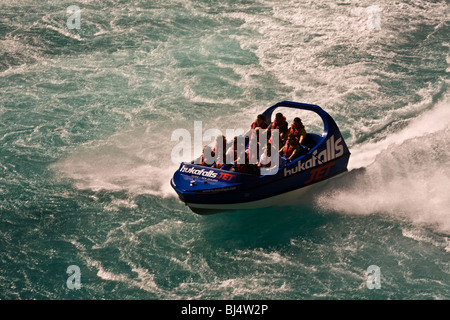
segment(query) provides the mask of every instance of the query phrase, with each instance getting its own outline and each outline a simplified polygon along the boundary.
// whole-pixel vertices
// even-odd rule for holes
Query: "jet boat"
[[[273,112],[278,108],[292,108],[314,112],[320,116],[324,125],[322,133],[308,133],[302,144],[305,149],[304,153],[291,161],[281,160],[276,168],[270,172],[255,174],[243,173],[209,167],[187,162],[181,163],[179,169],[174,173],[171,184],[181,200],[194,212],[201,215],[233,210],[242,210],[267,207],[285,203],[286,200],[299,199],[310,189],[329,179],[346,172],[350,154],[349,150],[339,129],[332,117],[320,107],[316,105],[289,101],[282,101],[270,107],[263,112],[270,125]]]

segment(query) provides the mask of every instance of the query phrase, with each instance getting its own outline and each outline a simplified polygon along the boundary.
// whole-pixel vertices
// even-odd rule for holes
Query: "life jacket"
[[[289,158],[292,154],[298,145],[298,142],[297,142],[294,144],[290,145],[288,140],[285,145],[283,150],[283,154],[285,158]]]
[[[304,129],[303,123],[299,129],[295,128],[294,123],[292,123],[289,131],[289,135],[294,135],[297,139],[298,141],[299,137],[300,139],[301,133]]]
[[[275,119],[271,124],[270,129],[270,131],[277,128],[279,131],[280,136],[281,138],[281,134],[284,133],[288,132],[288,124],[284,115],[281,123],[277,123]],[[272,133],[270,133],[270,136],[268,142],[271,143],[272,143]],[[280,138],[279,141],[281,141]]]
[[[257,124],[257,120],[255,120],[251,125],[251,129],[255,129],[258,125]],[[264,123],[259,127],[262,129],[266,129],[268,126],[266,122],[262,122]]]
[[[287,117],[283,116],[283,121],[282,119],[281,123],[277,123],[276,120],[273,121],[271,125],[271,130],[275,129],[279,129],[280,131],[280,133],[284,131],[287,131],[288,127],[288,122],[287,124],[286,118]]]
[[[249,160],[247,152],[245,152],[245,163],[243,164],[238,163],[236,159],[235,162],[236,171],[242,173],[246,173],[249,164]]]
[[[267,151],[267,150],[261,155],[260,160],[260,165],[263,167],[271,167],[271,161],[267,161],[270,159],[270,160],[272,159],[271,156],[268,156]]]
[[[257,145],[256,148],[256,154],[255,152],[251,152],[250,148],[246,150],[246,158],[248,158],[248,162],[253,164],[257,163],[257,161],[259,157],[259,145]]]
[[[211,156],[214,157],[214,152],[209,148],[210,155],[205,154],[206,151],[207,153],[207,148],[205,147],[202,154],[201,155],[199,161],[199,165],[204,166],[210,166],[213,164],[209,163],[209,165],[206,161],[206,160],[210,160],[211,162]]]
[[[212,150],[212,154],[214,157],[215,155],[217,160],[214,164],[213,167],[215,168],[219,168],[219,169],[225,164],[226,158],[226,140],[223,141],[223,147],[222,145],[223,150],[222,159],[219,158],[221,157],[216,156],[217,145],[217,140]],[[220,160],[222,161],[219,161]]]
[[[259,129],[257,132],[253,131],[252,131],[250,139],[254,139],[256,135],[256,140],[259,145],[260,135]],[[258,128],[257,127],[257,120],[256,120],[252,123],[251,128],[252,129]],[[262,122],[264,123],[259,127],[262,129],[267,129],[268,126],[266,122]]]

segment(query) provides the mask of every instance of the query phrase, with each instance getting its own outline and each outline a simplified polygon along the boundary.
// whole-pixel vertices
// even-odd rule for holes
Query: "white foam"
[[[137,273],[137,278],[133,278],[128,274],[122,274],[113,272],[105,269],[100,261],[93,260],[88,258],[87,261],[88,265],[97,269],[97,276],[103,280],[123,283],[130,287],[136,287],[140,289],[148,292],[157,294],[161,294],[161,291],[154,280],[154,275],[147,270],[139,267],[133,266],[131,271]]]
[[[279,252],[274,251],[270,252],[266,252],[261,249],[256,250],[237,250],[236,254],[234,259],[238,261],[245,261],[257,264],[268,265],[276,264],[277,265],[296,265],[296,263],[292,261],[286,256],[281,255]]]
[[[393,145],[399,145],[409,139],[420,137],[432,133],[437,132],[446,128],[450,125],[450,96],[446,96],[442,101],[438,103],[430,110],[418,115],[417,117],[410,121],[409,125],[402,130],[397,132],[388,134],[384,139],[376,142],[369,142],[358,145],[352,146],[351,150],[352,154],[349,164],[349,170],[366,166],[370,164],[375,160],[376,156],[389,147]],[[424,102],[431,104],[431,98]]]
[[[419,242],[423,242],[428,243],[439,248],[443,248],[446,252],[450,252],[450,238],[446,237],[438,238],[433,238],[430,234],[423,231],[424,230],[418,229],[405,228],[401,230],[404,237],[412,239]]]
[[[329,10],[319,10],[323,16],[317,16],[317,10],[311,9],[309,5],[297,1],[277,2],[265,1],[266,5],[273,8],[273,16],[238,13],[225,14],[229,16],[245,20],[243,27],[257,31],[262,36],[256,37],[236,36],[243,48],[255,52],[263,69],[267,72],[274,75],[281,83],[294,88],[292,99],[300,98],[306,101],[325,104],[336,99],[345,92],[355,87],[363,87],[368,91],[376,92],[377,86],[366,74],[368,69],[364,66],[364,62],[339,66],[326,64],[326,59],[335,57],[327,57],[329,51],[342,38],[348,46],[358,46],[360,50],[365,50],[360,46],[365,46],[369,40],[365,39],[359,30],[365,21],[364,8],[356,8],[349,12],[348,8],[334,7]],[[311,34],[315,36],[311,39],[307,39]],[[343,74],[347,75],[344,80]]]
[[[74,186],[80,189],[119,191],[124,191],[136,194],[150,194],[165,197],[176,196],[170,185],[170,179],[177,166],[170,161],[170,152],[171,146],[166,143],[169,127],[165,130],[144,130],[140,128],[115,134],[105,141],[97,141],[77,149],[63,160],[53,165],[54,169],[61,173],[63,177],[74,180]]]
[[[259,74],[271,75],[282,84],[292,89],[285,98],[313,103],[329,108],[338,107],[335,113],[356,119],[361,115],[353,108],[360,108],[366,105],[349,106],[347,97],[352,96],[360,97],[372,104],[387,106],[400,102],[394,97],[380,94],[380,78],[398,79],[399,75],[394,72],[388,74],[387,69],[375,61],[392,61],[396,56],[395,52],[384,50],[388,45],[395,45],[400,41],[407,41],[398,35],[399,28],[405,29],[404,21],[411,21],[406,27],[413,31],[420,23],[441,25],[446,19],[445,11],[442,3],[431,4],[425,1],[419,1],[420,5],[405,5],[388,1],[377,2],[381,16],[381,30],[372,30],[366,26],[370,14],[367,10],[374,2],[347,1],[340,3],[329,1],[306,2],[291,0],[281,2],[268,0],[257,2],[261,6],[266,7],[264,14],[249,12],[224,12],[224,16],[243,20],[242,29],[251,30],[250,37],[248,32],[234,37],[240,42],[243,49],[254,52],[259,61]],[[352,138],[357,138],[361,124],[355,121],[349,128]],[[362,119],[380,127],[386,123],[383,119]],[[396,61],[404,68],[411,67],[406,63]]]
[[[448,188],[450,181],[450,110],[448,96],[431,110],[422,114],[415,119],[405,128],[398,133],[394,133],[379,142],[366,144],[352,148],[353,163],[351,167],[356,168],[365,165],[364,171],[355,170],[339,181],[339,188],[335,185],[330,185],[337,188],[326,191],[316,198],[317,202],[322,209],[352,214],[363,214],[386,213],[400,219],[406,219],[415,223],[432,227],[437,231],[450,234],[450,198],[448,194]]]

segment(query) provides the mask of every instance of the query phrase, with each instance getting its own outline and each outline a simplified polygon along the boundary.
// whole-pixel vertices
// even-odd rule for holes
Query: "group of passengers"
[[[223,135],[217,136],[214,147],[205,146],[199,164],[210,167],[244,173],[258,174],[261,167],[271,167],[272,154],[277,152],[272,143],[272,131],[277,129],[279,133],[279,145],[282,147],[278,150],[278,154],[287,161],[291,161],[303,154],[304,150],[301,146],[306,137],[306,130],[300,118],[295,117],[289,128],[286,118],[282,113],[277,113],[273,122],[269,125],[264,114],[259,114],[256,119],[251,125],[249,130],[243,135],[253,139],[256,133],[257,149],[257,153],[253,154],[247,149],[243,154],[244,160],[238,154],[238,150],[245,150],[244,141],[240,141],[239,137],[234,137],[232,145],[226,150],[227,143],[226,139]],[[259,154],[260,134],[266,134],[268,138],[267,143],[264,147],[261,154]],[[234,164],[226,165],[227,154],[230,158],[233,153]],[[214,157],[215,161],[211,164],[210,156]],[[222,149],[222,153],[216,156],[216,152]],[[218,148],[219,144],[224,147]]]

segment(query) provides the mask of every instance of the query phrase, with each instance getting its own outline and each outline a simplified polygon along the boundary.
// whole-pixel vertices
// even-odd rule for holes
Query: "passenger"
[[[300,118],[298,117],[296,117],[291,125],[288,136],[294,135],[301,145],[305,138],[306,140],[306,134],[307,134],[304,126]]]
[[[261,167],[270,167],[271,165],[271,161],[270,161],[272,153],[272,148],[271,143],[267,143],[267,144],[263,149],[263,153],[262,153],[258,162],[258,166]]]
[[[253,148],[253,151],[251,147],[247,148],[246,153],[248,155],[246,155],[249,159],[249,163],[253,164],[257,164],[259,156],[258,149],[260,147],[256,146],[256,148]]]
[[[248,148],[246,151],[246,158],[248,158],[248,164],[246,168],[246,173],[259,175],[260,169],[259,171],[258,161],[259,155],[258,151],[260,150],[251,150],[251,148]]]
[[[280,154],[291,161],[295,158],[301,155],[301,148],[299,143],[295,136],[291,135],[286,143],[279,151]]]
[[[254,122],[252,123],[251,128],[252,129],[256,129],[254,130],[261,129],[267,129],[268,126],[266,122],[266,118],[265,115],[261,114],[259,114]]]
[[[245,136],[249,137],[250,141],[251,141],[256,138],[256,143],[259,144],[260,131],[261,132],[267,132],[268,125],[266,121],[266,118],[264,114],[259,114],[256,119],[251,125],[249,130],[242,135]]]
[[[225,159],[229,159],[232,161],[233,167],[234,167],[238,159],[238,155],[237,153],[238,149],[238,145],[237,136],[235,136],[233,140],[233,143],[228,150],[226,154],[227,158]],[[235,170],[231,169],[229,170],[233,171]],[[228,160],[227,163],[229,163]]]
[[[212,153],[212,149],[211,147],[207,145],[206,147],[205,145],[202,151],[202,155],[198,158],[196,160],[192,160],[191,163],[192,164],[198,164],[204,166],[210,166],[212,165],[214,161],[214,157]]]
[[[226,137],[222,135],[218,135],[220,136],[217,136],[214,146],[212,149],[214,155],[219,146],[219,145],[217,144],[222,143],[222,150],[225,150],[226,148],[227,140],[226,142]]]
[[[286,120],[286,117],[281,113],[277,113],[275,117],[275,119],[272,123],[270,127],[270,131],[274,129],[278,129],[279,131],[279,138],[280,144],[284,144],[287,138],[288,132],[288,124]],[[271,139],[269,139],[269,142],[271,142]]]
[[[232,160],[234,163],[237,159],[237,150],[238,146],[237,141],[237,136],[233,138],[233,143],[227,152],[227,156],[228,154],[232,154]]]
[[[250,152],[250,150],[245,150],[245,144],[243,144],[243,141],[238,141],[238,137],[234,137],[232,146],[228,149],[227,153],[227,157],[233,159],[233,166],[228,170],[236,172],[254,174],[259,175],[259,169],[257,165],[257,155]],[[243,151],[243,155],[239,153]],[[251,156],[252,161],[249,160]]]
[[[245,150],[245,145],[241,142],[243,141],[238,141],[238,137],[234,137],[233,143],[231,147],[229,149],[227,153],[228,157],[232,157],[233,165],[231,169],[230,168],[231,171],[240,172],[246,172],[249,161],[248,154]],[[244,156],[244,160],[242,161],[240,156]],[[241,152],[244,151],[243,154],[237,152]]]
[[[247,173],[247,172],[249,165],[249,161],[248,154],[246,151],[244,154],[244,161],[241,160],[241,158],[237,158],[235,161],[234,165],[231,169],[231,171],[243,173]]]
[[[212,167],[216,168],[220,169],[225,164],[226,160],[226,152],[227,142],[225,136],[221,135],[219,135],[216,139],[215,145],[212,149],[212,156],[217,158]],[[222,154],[216,154],[220,149],[222,150]],[[220,142],[223,145],[219,145]]]

